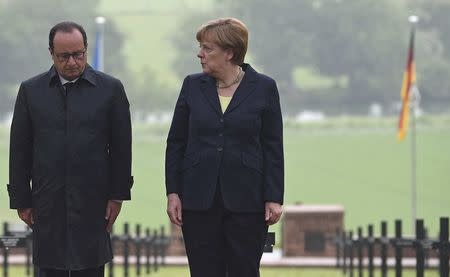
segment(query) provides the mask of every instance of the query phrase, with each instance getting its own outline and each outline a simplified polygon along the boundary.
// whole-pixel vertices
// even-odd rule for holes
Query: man
[[[48,277],[71,276],[91,277],[104,275],[104,264],[113,259],[109,233],[120,211],[122,200],[129,200],[133,180],[131,174],[131,129],[129,105],[124,89],[120,81],[110,76],[92,69],[87,63],[87,38],[83,27],[73,22],[62,22],[52,28],[49,35],[49,50],[54,64],[49,71],[34,77],[22,83],[18,92],[11,129],[10,150],[10,182],[8,189],[10,200],[10,208],[17,209],[19,217],[33,229],[33,261],[40,269],[42,275]]]

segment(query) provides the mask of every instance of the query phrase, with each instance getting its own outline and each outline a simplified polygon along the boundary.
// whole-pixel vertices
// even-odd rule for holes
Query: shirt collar
[[[67,80],[60,75],[58,75],[62,85],[64,86],[66,83],[71,83],[69,82],[74,83],[81,77],[75,79],[71,81]]]
[[[89,65],[87,64],[84,71],[79,78],[76,79],[72,81],[69,81],[60,76],[57,72],[54,66],[51,67],[49,71],[49,84],[54,84],[58,81],[63,85],[68,82],[74,82],[80,79],[83,79],[95,86],[97,82],[96,81],[96,73],[94,69]]]

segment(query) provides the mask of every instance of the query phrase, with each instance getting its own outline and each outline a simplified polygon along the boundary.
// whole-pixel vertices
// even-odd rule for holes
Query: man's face
[[[83,72],[85,68],[87,62],[87,58],[86,47],[84,46],[82,34],[76,29],[73,29],[70,33],[62,32],[60,31],[56,32],[53,42],[53,49],[49,49],[56,69],[60,76],[70,81],[75,79],[79,77]]]

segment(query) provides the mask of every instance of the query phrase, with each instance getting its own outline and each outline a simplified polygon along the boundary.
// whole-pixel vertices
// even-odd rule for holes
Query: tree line
[[[411,13],[420,17],[416,35],[416,67],[422,107],[427,112],[448,112],[450,101],[450,23],[447,16],[450,12],[450,0],[398,0],[293,0],[275,1],[253,0],[228,1],[210,0],[214,2],[210,11],[201,13],[191,10],[185,11],[180,27],[170,37],[177,54],[172,69],[180,80],[187,74],[199,71],[199,66],[191,51],[196,29],[203,23],[217,17],[232,16],[243,20],[249,28],[250,34],[248,59],[254,67],[277,80],[285,112],[293,114],[305,109],[321,110],[328,114],[352,113],[365,115],[371,104],[376,103],[382,106],[385,113],[396,113],[403,73],[405,68],[410,26],[407,19]],[[0,115],[11,111],[19,82],[40,72],[51,63],[46,47],[49,26],[68,18],[82,22],[88,32],[90,43],[94,42],[94,19],[98,12],[100,0],[82,0],[78,1],[56,0],[31,1],[27,0],[2,0],[0,6]],[[105,67],[112,74],[125,81],[130,100],[136,112],[143,114],[153,110],[172,110],[177,93],[157,83],[150,70],[132,75],[121,51],[127,37],[120,32],[113,18],[108,21],[105,45],[114,45],[105,49]]]

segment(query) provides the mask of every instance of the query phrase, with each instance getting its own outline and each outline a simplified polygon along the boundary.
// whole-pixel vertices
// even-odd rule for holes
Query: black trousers
[[[88,269],[73,271],[62,270],[50,269],[39,269],[39,273],[38,277],[104,277],[104,266],[100,266],[102,267]]]
[[[254,213],[247,213],[231,212],[224,207],[219,186],[218,186],[214,204],[208,211],[195,211],[183,210],[183,221],[182,230],[190,269],[191,277],[258,277],[260,262],[263,251],[268,229],[264,217],[264,212]]]

